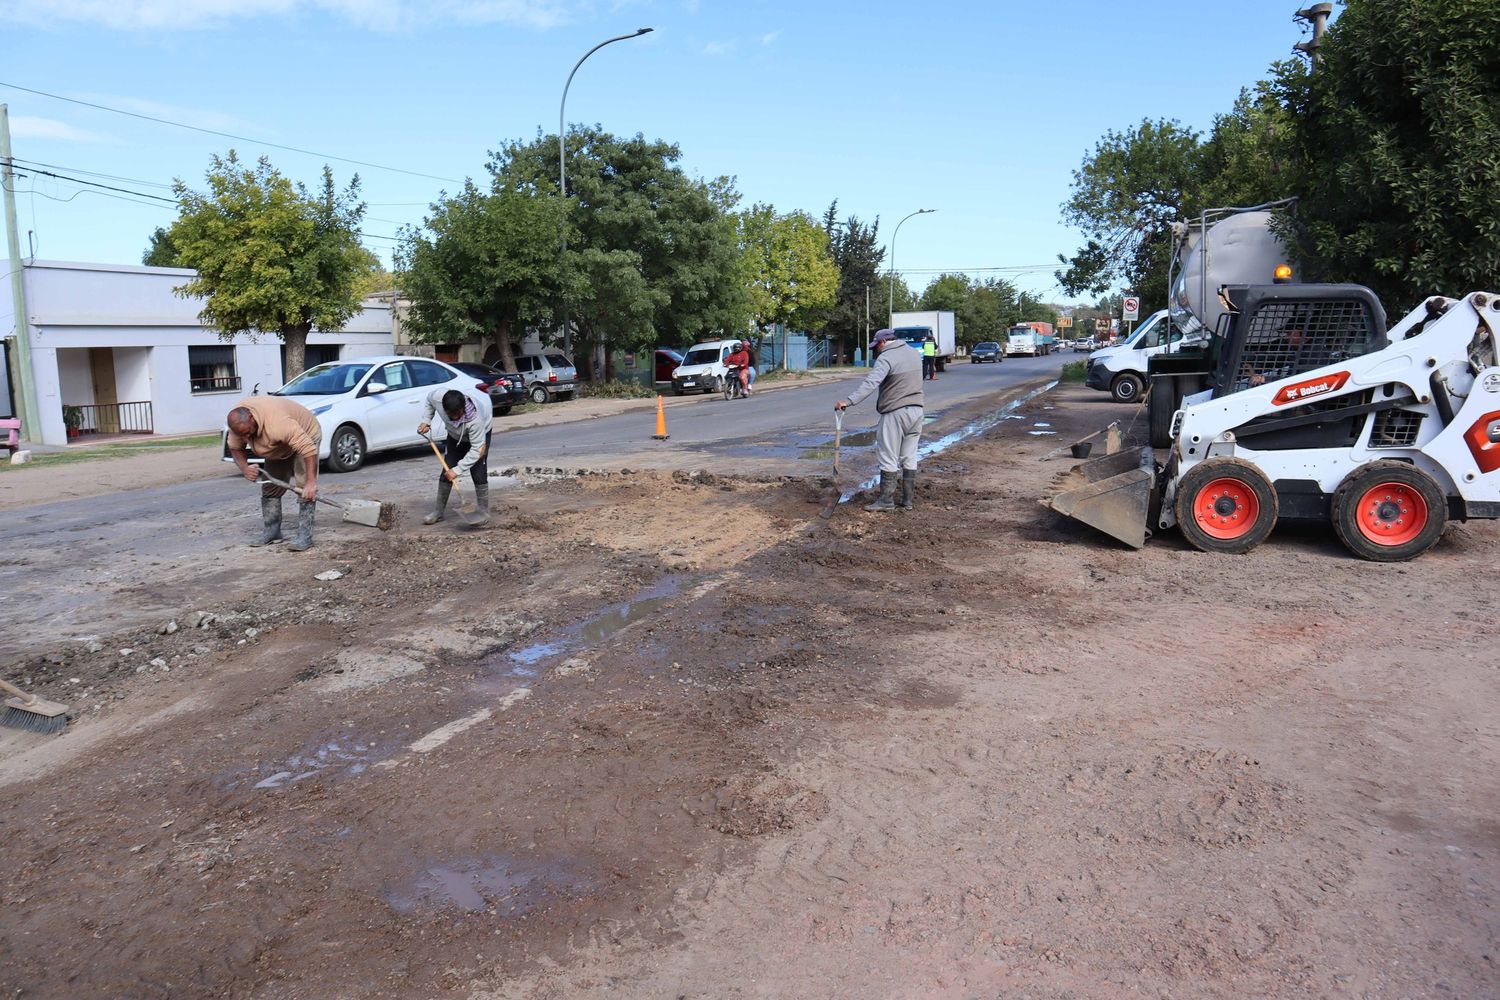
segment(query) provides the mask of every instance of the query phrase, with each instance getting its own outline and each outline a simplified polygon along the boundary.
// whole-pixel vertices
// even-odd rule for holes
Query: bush
[[[1076,360],[1064,364],[1061,371],[1061,381],[1083,383],[1086,376],[1086,362],[1082,360]]]
[[[659,394],[655,388],[631,381],[614,380],[605,382],[589,383],[582,382],[578,384],[577,394],[579,398],[630,399],[639,398],[650,398]]]

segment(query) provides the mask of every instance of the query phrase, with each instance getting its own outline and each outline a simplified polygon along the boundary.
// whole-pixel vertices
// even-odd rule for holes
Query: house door
[[[90,348],[89,354],[94,404],[98,406],[113,406],[119,403],[115,373],[113,350],[108,348]]]

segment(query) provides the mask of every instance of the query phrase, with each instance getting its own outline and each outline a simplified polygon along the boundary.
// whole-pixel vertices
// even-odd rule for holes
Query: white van
[[[1139,401],[1147,383],[1149,358],[1165,351],[1182,340],[1182,332],[1172,327],[1169,339],[1166,333],[1170,327],[1167,309],[1151,314],[1125,343],[1094,351],[1088,357],[1085,383],[1089,388],[1110,392],[1117,402],[1130,403]]]
[[[732,351],[736,343],[747,342],[742,338],[699,343],[688,349],[672,376],[672,390],[674,395],[682,395],[688,391],[699,391],[709,393],[721,391],[726,371],[724,360]]]

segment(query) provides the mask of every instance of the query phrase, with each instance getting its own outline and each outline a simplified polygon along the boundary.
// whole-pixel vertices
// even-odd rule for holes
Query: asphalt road
[[[260,566],[280,553],[226,545],[226,539],[249,538],[260,525],[256,491],[226,465],[224,477],[139,489],[123,489],[108,496],[55,501],[9,511],[0,525],[0,593],[6,594],[6,624],[0,626],[0,656],[61,638],[100,634],[158,608],[164,613],[179,609],[196,594],[213,595],[216,583],[252,579]],[[731,472],[821,472],[803,459],[826,463],[833,430],[833,403],[856,387],[852,380],[761,392],[748,399],[728,401],[716,396],[669,408],[669,441],[653,441],[654,411],[639,411],[581,422],[496,433],[490,468],[676,468]],[[413,449],[376,457],[355,473],[320,477],[320,491],[328,496],[371,497],[397,502],[410,519],[429,502],[437,469],[429,451]],[[1038,359],[1011,359],[999,365],[959,364],[926,387],[929,421],[940,421],[945,413],[986,396],[1056,372],[1071,354]],[[877,418],[872,397],[846,416],[844,457],[851,469],[873,464],[868,433]],[[348,537],[374,529],[340,525],[336,512],[320,506],[318,536]]]

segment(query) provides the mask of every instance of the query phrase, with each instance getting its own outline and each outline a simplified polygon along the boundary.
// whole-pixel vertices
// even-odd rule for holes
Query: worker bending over
[[[462,473],[469,472],[474,485],[479,518],[487,520],[489,515],[487,454],[491,436],[492,417],[488,409],[481,415],[473,400],[460,391],[435,389],[426,398],[423,421],[417,426],[417,433],[427,436],[435,414],[440,416],[447,432],[443,455],[448,467],[440,474],[435,508],[422,521],[428,526],[442,520],[455,482]]]

